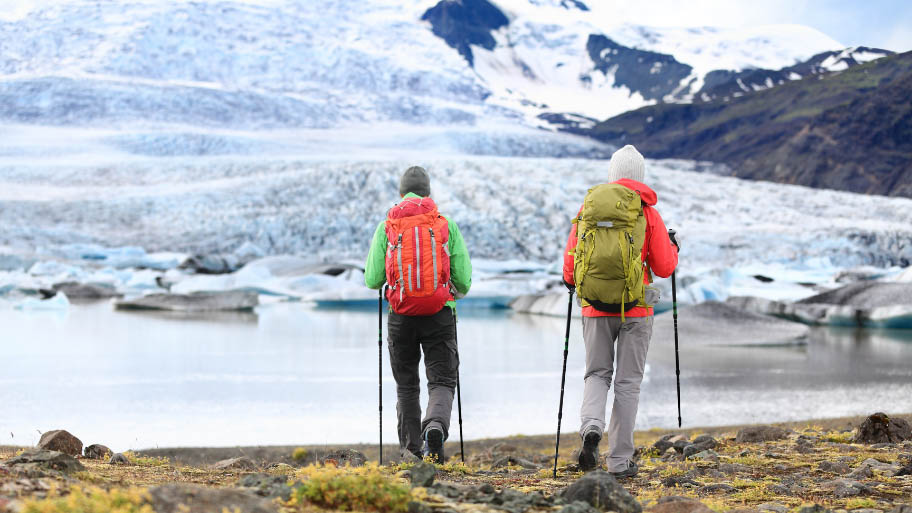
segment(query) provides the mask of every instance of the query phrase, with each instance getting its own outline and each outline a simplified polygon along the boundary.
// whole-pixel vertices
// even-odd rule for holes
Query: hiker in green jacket
[[[445,462],[443,442],[447,439],[459,364],[456,343],[455,299],[463,297],[470,289],[472,270],[469,255],[458,226],[448,218],[440,215],[430,195],[429,175],[422,167],[408,168],[401,178],[399,189],[402,200],[388,212],[387,219],[379,224],[375,232],[365,266],[365,284],[375,290],[389,283],[386,294],[390,304],[388,323],[388,344],[392,371],[397,384],[397,418],[401,457],[406,460],[430,456],[439,463]],[[421,420],[418,365],[423,351],[429,397],[425,418]]]

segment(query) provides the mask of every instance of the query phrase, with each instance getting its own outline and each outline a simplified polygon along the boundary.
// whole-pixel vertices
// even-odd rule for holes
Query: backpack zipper
[[[415,244],[416,264],[416,289],[420,290],[421,288],[420,275],[421,271],[420,246],[420,239],[419,230],[417,226],[414,229]]]
[[[403,290],[404,286],[403,281],[402,249],[402,233],[398,234],[397,247],[397,257],[399,276],[398,282],[399,284],[399,289],[400,303],[403,299]]]
[[[434,231],[433,228],[429,228],[431,245],[430,245],[432,254],[433,266],[433,273],[434,285],[433,291],[437,292],[436,291],[438,287],[438,282],[437,251]]]

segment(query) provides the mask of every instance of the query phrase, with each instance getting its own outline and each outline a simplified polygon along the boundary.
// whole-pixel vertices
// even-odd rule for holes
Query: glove
[[[565,281],[562,281],[565,286],[567,287],[568,291],[575,291],[575,287],[576,288],[574,284],[571,284]]]
[[[676,238],[676,234],[677,232],[675,230],[671,229],[668,233],[670,239],[673,244],[675,245],[679,253],[681,248],[680,244]]]

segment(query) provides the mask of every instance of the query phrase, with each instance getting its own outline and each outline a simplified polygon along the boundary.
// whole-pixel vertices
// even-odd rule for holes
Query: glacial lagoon
[[[0,377],[0,444],[32,445],[43,431],[65,427],[87,443],[104,443],[117,450],[181,446],[216,446],[377,442],[377,310],[318,309],[303,303],[279,303],[260,306],[255,313],[186,318],[166,315],[114,311],[110,303],[98,302],[45,313],[0,309],[0,323],[4,328]],[[680,347],[683,420],[685,427],[781,421],[912,410],[912,332],[815,328],[804,344],[757,347],[725,347],[722,333],[717,346],[681,339]],[[565,320],[557,317],[524,315],[507,310],[461,309],[458,317],[464,427],[466,439],[553,432],[556,424]],[[638,429],[675,427],[677,417],[673,349],[670,333],[654,333],[637,421]],[[583,350],[580,320],[572,322],[564,416],[564,432],[574,432],[582,390]],[[395,441],[395,387],[383,344],[384,441]]]

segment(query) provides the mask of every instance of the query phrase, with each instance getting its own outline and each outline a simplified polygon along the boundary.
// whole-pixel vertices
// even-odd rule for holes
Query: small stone
[[[733,474],[741,472],[750,472],[751,468],[747,466],[742,464],[732,463],[721,463],[718,468],[719,471],[725,474]]]
[[[80,440],[65,430],[54,430],[43,433],[37,446],[40,449],[62,452],[71,456],[77,457],[82,454],[83,445]]]
[[[295,468],[290,465],[286,463],[280,462],[270,464],[265,468],[269,473],[276,474],[290,474],[295,472]]]
[[[662,454],[673,446],[674,442],[669,441],[675,435],[670,434],[664,436],[657,441],[653,444],[653,448],[661,455]]]
[[[912,475],[912,462],[910,462],[910,463],[903,467],[898,471],[896,472],[895,476],[901,476]]]
[[[696,487],[701,485],[697,482],[692,479],[685,476],[671,476],[673,477],[668,477],[662,480],[662,485],[669,488],[682,487]]]
[[[896,443],[912,439],[912,428],[907,421],[901,418],[892,418],[883,413],[875,413],[866,419],[859,428],[854,440],[855,443],[871,444],[886,443]]]
[[[712,442],[711,443],[715,446],[717,442],[712,436],[704,434],[697,437],[691,442],[696,445],[708,443]]]
[[[685,497],[671,496],[669,497],[663,497],[659,499],[657,504],[649,507],[646,511],[649,513],[710,513],[713,511],[697,500]]]
[[[260,496],[270,498],[280,498],[284,501],[288,501],[292,494],[292,487],[288,485],[288,480],[285,476],[263,473],[257,473],[253,474],[249,474],[240,479],[238,483],[239,487],[251,489],[252,492]]]
[[[693,460],[712,461],[719,461],[719,454],[712,450],[705,450],[694,455],[689,458]]]
[[[855,496],[871,492],[870,488],[860,482],[849,479],[839,479],[822,483],[821,483],[820,487],[832,491],[834,496],[838,498],[843,498]]]
[[[217,489],[194,485],[174,483],[150,488],[148,492],[150,505],[154,511],[164,513],[202,513],[226,511],[240,511],[246,513],[274,513],[277,509],[271,500],[240,489]]]
[[[581,501],[575,501],[571,503],[566,505],[557,512],[559,513],[595,513],[598,511],[588,503]]]
[[[623,488],[611,474],[600,470],[588,473],[561,492],[561,497],[568,502],[583,501],[602,511],[614,511],[620,513],[640,513],[643,507]]]
[[[130,462],[124,454],[120,453],[117,453],[112,455],[108,462],[108,463],[113,465],[118,464],[130,464]]]
[[[848,474],[846,477],[853,480],[865,479],[873,477],[873,472],[870,467],[862,465]]]
[[[752,426],[743,429],[738,432],[736,439],[736,443],[752,443],[772,441],[783,439],[788,435],[788,431],[782,428],[774,426]]]
[[[843,462],[838,462],[822,461],[818,466],[818,470],[832,473],[840,475],[848,474],[851,470],[847,464]]]
[[[114,453],[108,447],[100,444],[94,444],[87,446],[84,450],[84,457],[91,459],[103,459]]]
[[[367,461],[366,456],[361,452],[349,449],[334,450],[332,451],[320,459],[323,464],[334,464],[340,467],[344,466],[359,467],[364,465]]]
[[[746,457],[750,455],[751,453],[751,451],[747,449],[743,449],[739,454],[739,457]]]
[[[912,513],[912,504],[900,504],[895,507],[890,513]]]
[[[685,447],[693,444],[689,441],[685,439],[683,440],[679,440],[674,442],[672,446],[677,453],[682,454]]]
[[[58,451],[53,451],[38,449],[30,449],[6,461],[5,466],[15,472],[23,472],[27,474],[35,473],[35,471],[48,470],[70,473],[85,470],[85,468],[74,458],[68,454]]]
[[[501,468],[512,465],[520,466],[527,469],[533,469],[537,470],[542,468],[541,466],[526,459],[511,455],[500,458],[493,463],[491,468]]]
[[[768,503],[764,503],[757,506],[757,509],[761,511],[766,511],[776,513],[787,513],[789,509],[786,505],[776,502],[770,502]]]
[[[792,495],[791,490],[787,487],[781,484],[773,484],[768,487],[768,490],[777,495],[787,495],[785,496]]]
[[[732,493],[738,489],[730,485],[723,483],[716,483],[701,487],[698,492],[702,494],[705,493],[717,493],[715,492]]]
[[[832,513],[832,510],[818,504],[815,504],[811,506],[805,506],[799,509],[797,513]]]
[[[246,457],[238,457],[219,461],[210,467],[215,470],[255,470],[256,466],[253,461]]]
[[[413,487],[429,487],[433,484],[437,470],[434,464],[422,461],[422,462],[417,464],[410,469],[410,482]]]
[[[896,448],[897,444],[893,443],[878,443],[871,445],[872,450],[873,449],[892,449]]]
[[[431,513],[434,511],[430,506],[423,502],[414,500],[408,502],[407,509],[408,513]]]

